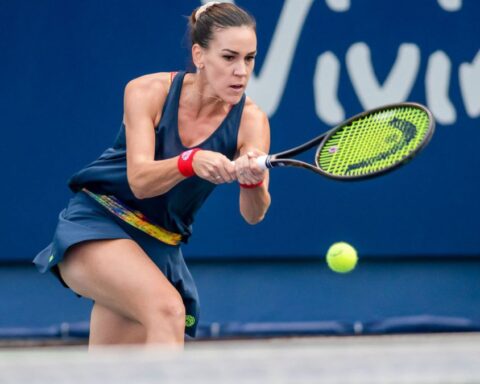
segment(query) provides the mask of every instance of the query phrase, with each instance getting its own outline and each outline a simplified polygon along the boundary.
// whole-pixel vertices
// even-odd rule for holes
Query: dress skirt
[[[130,239],[136,242],[153,261],[181,295],[186,309],[186,320],[185,333],[194,338],[198,324],[199,314],[199,302],[197,290],[193,279],[185,263],[180,246],[166,244],[129,224],[120,219],[84,192],[80,191],[71,198],[66,208],[60,212],[57,225],[52,242],[36,256],[33,262],[42,274],[49,271],[55,274],[64,286],[68,287],[59,274],[57,265],[63,258],[67,250],[74,245],[86,241],[106,239]]]

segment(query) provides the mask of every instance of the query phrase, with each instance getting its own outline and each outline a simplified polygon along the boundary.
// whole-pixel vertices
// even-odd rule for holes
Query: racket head
[[[384,106],[356,115],[328,133],[318,146],[315,157],[318,172],[328,177],[340,180],[348,180],[363,179],[378,176],[391,171],[406,163],[420,152],[429,142],[434,132],[435,124],[432,114],[425,106],[417,103],[406,102]]]

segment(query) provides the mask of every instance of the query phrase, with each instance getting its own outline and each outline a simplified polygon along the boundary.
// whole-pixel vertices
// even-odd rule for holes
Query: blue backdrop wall
[[[302,171],[284,169],[271,172],[272,207],[265,221],[253,227],[243,222],[238,212],[238,186],[220,186],[198,216],[191,243],[185,248],[186,257],[258,257],[307,256],[323,254],[331,242],[345,240],[355,245],[363,256],[480,256],[479,218],[480,214],[479,192],[480,90],[480,3],[476,1],[406,0],[398,3],[379,0],[292,0],[265,2],[246,0],[236,2],[256,15],[258,26],[258,57],[248,93],[270,116],[272,131],[272,153],[300,143],[352,115],[377,105],[408,100],[420,102],[431,108],[437,120],[437,131],[429,147],[413,163],[383,178],[352,184],[330,181]],[[190,64],[185,18],[200,1],[71,1],[45,0],[41,1],[0,2],[0,104],[2,120],[0,151],[3,179],[0,197],[2,207],[0,260],[30,261],[51,239],[58,213],[71,195],[65,181],[74,172],[97,157],[113,140],[121,122],[123,89],[128,80],[146,73],[184,69]]]

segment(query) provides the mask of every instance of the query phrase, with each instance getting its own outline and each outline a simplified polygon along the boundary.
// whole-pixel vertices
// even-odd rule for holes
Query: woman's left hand
[[[245,184],[250,185],[257,184],[264,180],[266,171],[260,168],[255,160],[260,156],[267,155],[260,150],[254,149],[250,149],[249,151],[235,160],[235,168],[237,179],[240,184]]]

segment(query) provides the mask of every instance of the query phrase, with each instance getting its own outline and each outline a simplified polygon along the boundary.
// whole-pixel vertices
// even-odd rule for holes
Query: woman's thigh
[[[71,289],[77,293],[113,310],[126,317],[143,323],[146,317],[156,305],[160,301],[171,307],[182,306],[182,300],[178,292],[138,244],[128,239],[116,239],[112,240],[99,240],[83,242],[72,247],[66,253],[63,261],[58,265],[62,278]]]

